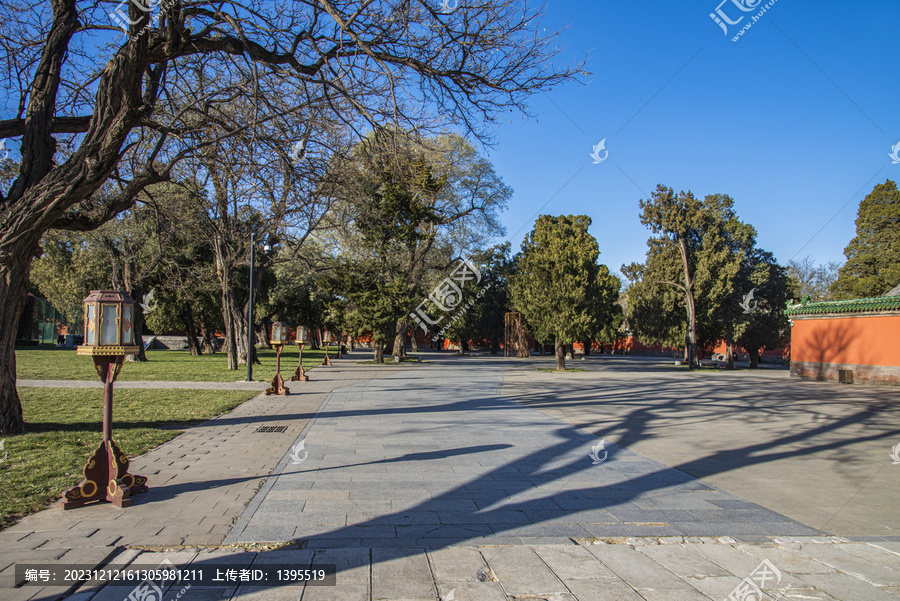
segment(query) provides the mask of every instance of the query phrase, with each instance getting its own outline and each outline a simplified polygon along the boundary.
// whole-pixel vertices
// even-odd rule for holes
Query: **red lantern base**
[[[118,507],[129,507],[132,503],[131,495],[148,492],[147,477],[128,474],[129,461],[125,455],[112,440],[103,440],[91,456],[83,470],[84,479],[77,485],[66,490],[60,503],[61,509],[72,509],[96,501],[106,500]]]
[[[128,473],[129,460],[112,439],[113,384],[118,375],[124,361],[124,355],[111,356],[94,354],[93,359],[94,365],[99,377],[104,383],[102,441],[89,459],[83,470],[84,479],[77,485],[68,489],[63,493],[60,505],[61,509],[69,509],[82,506],[88,503],[106,500],[118,507],[129,507],[132,503],[131,495],[148,492],[146,477]]]
[[[274,394],[279,395],[285,395],[289,393],[289,389],[284,386],[284,380],[280,373],[280,361],[283,345],[276,345],[276,353],[277,363],[276,374],[272,381],[271,385],[265,392],[266,395],[270,395]]]
[[[299,357],[298,366],[294,373],[290,378],[290,381],[309,381],[309,377],[306,375],[302,365],[302,353],[304,344],[301,342],[299,342]]]

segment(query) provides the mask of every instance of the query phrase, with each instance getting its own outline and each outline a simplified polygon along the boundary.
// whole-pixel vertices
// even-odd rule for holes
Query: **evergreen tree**
[[[595,262],[600,254],[596,239],[587,232],[592,220],[584,215],[552,216],[542,215],[537,220],[534,228],[523,241],[521,254],[517,257],[516,272],[511,279],[510,288],[513,304],[528,322],[537,341],[555,339],[557,370],[565,370],[565,346],[574,342],[577,338],[609,320],[617,295],[600,292],[600,281],[607,282],[602,274],[609,271]],[[598,307],[596,299],[597,294],[603,294],[607,301]]]
[[[900,193],[894,180],[886,180],[884,184],[879,184],[861,201],[856,222],[857,234],[843,251],[848,261],[840,268],[837,280],[831,289],[838,298],[863,298],[880,296],[900,284]]]
[[[731,337],[730,326],[735,317],[736,305],[732,302],[740,269],[755,241],[755,229],[739,220],[733,209],[733,198],[723,194],[708,195],[702,202],[689,191],[676,193],[670,188],[660,185],[649,200],[641,200],[641,220],[656,235],[648,240],[648,251],[645,263],[622,266],[623,273],[633,282],[629,289],[629,325],[643,338],[663,344],[676,345],[683,340],[686,361],[691,369],[699,367],[699,347]]]
[[[742,266],[741,282],[740,287],[754,293],[751,301],[746,292],[742,319],[738,319],[734,327],[735,341],[746,350],[750,356],[750,368],[757,368],[761,349],[774,348],[787,344],[790,339],[790,323],[784,312],[787,303],[793,296],[795,288],[786,268],[778,264],[772,253],[758,249],[754,249]]]

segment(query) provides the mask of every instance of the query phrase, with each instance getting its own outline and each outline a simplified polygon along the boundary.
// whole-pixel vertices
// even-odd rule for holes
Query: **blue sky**
[[[767,3],[746,14],[728,0],[720,8],[732,20],[748,15],[726,35],[709,16],[722,0],[620,2],[616,0],[584,2],[549,0],[544,22],[548,29],[567,27],[560,39],[562,60],[587,55],[591,75],[586,85],[569,84],[533,98],[529,107],[535,118],[514,117],[496,129],[496,145],[485,152],[515,194],[503,219],[515,252],[538,214],[587,214],[593,218],[591,232],[599,241],[601,260],[617,273],[623,263],[643,260],[649,231],[639,223],[638,199],[647,198],[658,183],[697,194],[726,193],[733,197],[739,217],[757,228],[759,246],[773,252],[781,263],[808,255],[818,262],[843,261],[843,249],[853,236],[859,201],[880,181],[900,178],[900,164],[893,165],[888,154],[900,138],[900,35],[900,2],[884,0],[857,2],[778,0],[735,42],[730,38]],[[588,153],[604,137],[609,156],[602,164],[593,164]]]

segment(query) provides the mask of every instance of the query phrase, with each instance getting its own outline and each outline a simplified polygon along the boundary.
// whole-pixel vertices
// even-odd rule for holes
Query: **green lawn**
[[[213,355],[191,356],[188,351],[152,350],[147,352],[147,363],[126,362],[119,376],[120,381],[151,380],[174,381],[198,381],[231,382],[246,379],[247,370],[245,365],[236,370],[226,370],[226,356],[220,352]],[[16,349],[17,379],[98,380],[90,357],[77,356],[74,349],[21,348]],[[255,365],[253,369],[253,380],[268,381],[274,377],[276,364],[275,351],[259,349],[258,354],[262,365]],[[286,379],[296,370],[298,359],[298,346],[287,346],[282,353],[282,374]],[[324,350],[303,349],[303,369],[309,369],[321,363],[324,358]],[[333,359],[336,355],[336,348],[332,347],[329,354]],[[351,356],[360,356],[358,351]]]
[[[92,389],[19,388],[28,434],[6,438],[0,456],[0,527],[8,526],[21,516],[41,510],[65,490],[81,480],[81,468],[101,440],[102,390]],[[258,393],[252,391],[122,389],[115,391],[113,437],[123,452],[130,456],[139,455],[177,436],[183,427],[195,424],[228,411]],[[80,361],[90,362],[89,358],[79,357]]]

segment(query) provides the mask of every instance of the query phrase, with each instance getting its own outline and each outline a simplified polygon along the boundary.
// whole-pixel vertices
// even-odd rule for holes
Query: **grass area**
[[[68,488],[82,480],[81,469],[101,440],[102,391],[93,389],[19,388],[28,434],[6,438],[0,460],[0,528],[8,526],[22,516],[41,510]],[[182,429],[228,411],[258,393],[252,391],[119,389],[115,392],[113,438],[128,457],[142,454],[180,434]]]
[[[146,353],[148,362],[125,362],[118,379],[122,381],[152,380],[169,381],[197,381],[230,382],[246,379],[247,370],[245,365],[236,370],[228,370],[226,356],[220,352],[213,355],[190,356],[189,351],[151,350]],[[77,356],[74,349],[23,348],[16,349],[17,379],[98,380],[90,357]],[[253,379],[260,381],[269,381],[275,376],[276,360],[276,351],[260,349],[258,353],[261,364],[253,367]],[[297,366],[298,358],[298,346],[287,346],[282,353],[282,375],[293,373]],[[310,350],[305,348],[303,352],[303,369],[309,369],[318,365],[324,360],[325,350]],[[338,350],[333,346],[328,354],[333,358]]]
[[[567,368],[564,370],[558,370],[554,368],[537,368],[537,371],[545,372],[560,373],[582,372],[586,372],[589,370],[578,368]]]

